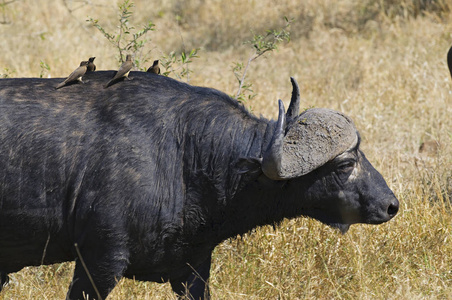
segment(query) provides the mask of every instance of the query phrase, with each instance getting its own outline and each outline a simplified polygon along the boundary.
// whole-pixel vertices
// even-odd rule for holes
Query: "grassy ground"
[[[173,50],[200,48],[199,57],[191,65],[190,83],[216,88],[235,95],[237,83],[231,69],[234,62],[247,61],[249,48],[241,43],[251,37],[250,28],[257,32],[282,26],[284,16],[295,18],[292,28],[292,40],[272,54],[253,63],[248,78],[257,94],[248,104],[255,113],[271,118],[277,117],[277,98],[283,99],[287,107],[291,91],[289,76],[294,76],[301,86],[303,107],[327,107],[342,111],[353,118],[363,138],[362,147],[371,162],[383,175],[401,202],[400,214],[393,220],[381,226],[354,225],[345,236],[313,220],[302,218],[284,221],[278,228],[262,227],[247,235],[226,241],[215,249],[211,274],[211,291],[215,299],[452,299],[452,219],[451,210],[452,180],[452,82],[446,66],[446,53],[452,42],[452,16],[448,9],[452,4],[442,1],[433,1],[428,11],[421,11],[423,1],[336,1],[332,0],[282,1],[238,1],[191,0],[183,1],[137,1],[133,22],[138,25],[152,19],[158,30],[147,35],[149,41],[145,50],[151,61]],[[111,31],[115,29],[118,9],[108,1],[90,1],[88,5],[74,1],[63,1],[23,0],[7,5],[0,14],[9,24],[0,25],[0,72],[13,77],[65,77],[83,60],[95,55],[98,69],[117,69],[116,52],[96,29],[85,23],[86,15],[95,18]],[[11,282],[0,295],[0,299],[63,299],[70,281],[73,265],[66,264],[28,268],[11,275]],[[122,280],[108,299],[174,299],[169,285]],[[50,71],[41,69],[40,60],[50,65]],[[434,147],[420,149],[422,142]]]

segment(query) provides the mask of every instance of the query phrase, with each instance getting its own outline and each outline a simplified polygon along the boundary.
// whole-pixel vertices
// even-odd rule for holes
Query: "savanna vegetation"
[[[303,218],[285,221],[278,225],[259,228],[248,234],[227,240],[217,247],[214,253],[210,285],[213,299],[452,299],[452,106],[452,82],[446,63],[446,54],[452,43],[452,3],[448,0],[343,0],[308,0],[304,1],[282,0],[231,0],[135,1],[128,23],[133,33],[153,24],[139,39],[145,43],[135,49],[140,69],[146,69],[155,58],[168,63],[162,72],[191,84],[216,88],[233,96],[237,93],[241,71],[237,66],[246,64],[255,49],[245,42],[270,30],[282,30],[289,19],[290,42],[282,41],[276,50],[267,52],[248,66],[242,100],[255,114],[276,118],[278,97],[288,104],[291,92],[290,75],[297,79],[301,87],[302,107],[325,107],[342,111],[354,120],[362,136],[362,148],[371,162],[383,175],[402,205],[396,218],[383,225],[355,225],[344,235],[314,220]],[[0,72],[3,77],[65,77],[83,61],[94,55],[98,70],[117,69],[120,59],[118,50],[89,19],[96,20],[106,32],[118,32],[118,3],[106,0],[16,0],[2,0],[0,4]],[[64,299],[72,274],[73,264],[65,263],[49,266],[29,267],[11,275],[11,281],[0,295],[0,299]],[[108,299],[176,299],[169,285],[122,279]],[[188,55],[196,50],[189,63],[181,58]]]

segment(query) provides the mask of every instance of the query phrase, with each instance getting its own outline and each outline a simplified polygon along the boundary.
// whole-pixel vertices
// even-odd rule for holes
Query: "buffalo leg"
[[[110,251],[98,256],[90,255],[89,251],[81,252],[81,253],[77,259],[73,278],[68,292],[67,299],[75,300],[80,299],[105,299],[122,277],[127,266],[127,259],[123,257],[124,251]]]
[[[211,259],[210,255],[207,260],[199,266],[186,278],[181,278],[175,279],[170,280],[171,285],[174,292],[181,296],[185,296],[191,300],[205,300],[210,299],[210,294],[208,284],[210,273]]]
[[[6,272],[4,272],[0,271],[0,291],[2,290],[3,286],[7,284],[9,280],[9,278]]]

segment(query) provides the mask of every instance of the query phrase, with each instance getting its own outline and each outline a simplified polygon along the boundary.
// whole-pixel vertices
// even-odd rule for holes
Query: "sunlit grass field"
[[[156,30],[146,35],[147,43],[141,54],[149,59],[146,66],[170,52],[201,48],[190,66],[190,84],[212,87],[233,95],[239,86],[231,68],[238,62],[246,62],[252,49],[245,42],[257,33],[283,26],[283,17],[294,18],[291,28],[291,41],[280,45],[279,49],[253,62],[246,76],[257,96],[245,103],[255,114],[276,119],[278,98],[288,105],[291,92],[290,75],[300,83],[302,107],[325,107],[342,111],[354,120],[362,136],[362,149],[372,163],[382,174],[400,201],[400,212],[394,219],[383,225],[353,225],[345,236],[314,220],[303,218],[285,221],[278,225],[258,228],[248,234],[225,241],[214,250],[210,286],[213,299],[452,299],[452,118],[452,82],[446,63],[446,54],[452,43],[452,1],[431,1],[427,8],[419,4],[429,1],[324,0],[240,1],[191,0],[185,1],[136,1],[131,21],[137,28],[149,21],[156,23]],[[65,77],[88,57],[95,56],[98,70],[118,69],[117,52],[98,30],[85,21],[90,16],[111,32],[116,31],[118,10],[116,3],[105,0],[79,1],[22,0],[0,7],[0,41],[0,73],[10,77]],[[0,294],[0,299],[64,299],[72,277],[73,263],[31,267],[10,275],[11,281]],[[122,279],[108,299],[176,299],[168,285]],[[50,70],[41,67],[42,63],[48,64]]]

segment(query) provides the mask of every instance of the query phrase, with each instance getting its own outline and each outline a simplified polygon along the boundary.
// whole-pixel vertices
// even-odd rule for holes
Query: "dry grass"
[[[192,65],[191,84],[217,88],[233,95],[238,87],[231,69],[233,62],[246,60],[249,50],[240,43],[251,37],[250,28],[257,31],[282,26],[282,16],[294,17],[292,41],[267,58],[256,61],[250,68],[249,79],[258,95],[250,104],[255,112],[270,117],[276,117],[278,97],[288,102],[291,90],[289,76],[296,77],[302,90],[302,105],[333,108],[344,112],[353,118],[363,137],[362,146],[371,162],[384,176],[402,203],[400,213],[394,220],[381,226],[355,225],[345,236],[311,219],[286,220],[275,229],[268,227],[259,228],[246,236],[226,241],[215,249],[211,275],[211,291],[215,299],[452,299],[452,221],[451,210],[452,180],[452,83],[445,61],[447,51],[452,41],[452,20],[447,1],[432,1],[436,5],[428,11],[420,11],[419,1],[336,1],[332,0],[284,1],[214,1],[191,0],[187,1],[167,1],[162,5],[157,1],[136,1],[137,10],[133,21],[139,24],[149,19],[156,23],[158,30],[149,34],[150,41],[147,48],[152,59],[160,57],[162,53],[181,49],[182,41],[187,49],[201,47],[200,57]],[[64,77],[84,59],[94,55],[99,69],[116,69],[116,53],[96,30],[84,22],[87,15],[99,20],[112,31],[116,23],[116,8],[106,0],[95,1],[70,13],[61,1],[25,0],[8,5],[5,12],[12,24],[0,25],[1,43],[0,72],[7,67],[13,77],[40,76],[40,59],[49,64],[51,69],[45,76]],[[72,264],[25,268],[12,276],[11,282],[0,295],[0,299],[63,299],[72,276]],[[174,299],[169,285],[122,280],[108,299]],[[441,146],[428,152],[419,153],[421,142],[437,140]],[[81,4],[68,1],[71,8]]]

